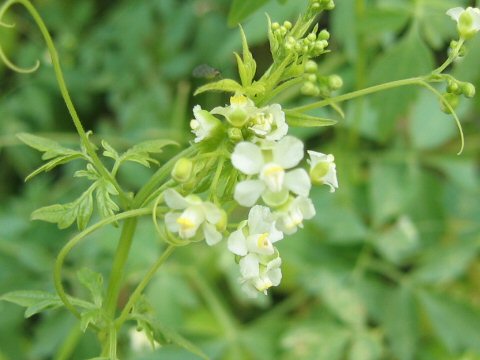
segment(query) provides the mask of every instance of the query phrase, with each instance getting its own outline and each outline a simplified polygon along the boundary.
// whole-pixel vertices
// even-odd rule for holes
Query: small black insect
[[[195,67],[192,72],[193,77],[200,79],[212,80],[217,78],[221,76],[221,72],[218,69],[214,68],[207,64],[202,64]]]

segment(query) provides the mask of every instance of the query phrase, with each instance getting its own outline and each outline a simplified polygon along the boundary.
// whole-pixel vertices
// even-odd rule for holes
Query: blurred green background
[[[181,333],[215,359],[398,360],[480,360],[480,191],[479,180],[480,130],[478,97],[461,103],[458,110],[466,134],[466,150],[458,157],[459,138],[453,119],[443,114],[435,97],[423,89],[403,88],[351,102],[344,109],[347,117],[333,128],[293,131],[312,149],[335,154],[341,188],[333,195],[325,187],[312,191],[318,215],[301,231],[278,244],[283,260],[284,281],[267,296],[254,301],[245,298],[237,283],[238,269],[224,243],[214,248],[199,244],[180,249],[159,272],[147,292],[160,323]],[[235,76],[234,52],[240,49],[239,29],[229,25],[242,21],[261,70],[269,65],[265,11],[276,21],[294,20],[308,1],[158,0],[39,0],[34,2],[54,36],[71,93],[85,126],[120,149],[145,139],[171,138],[185,145],[193,139],[187,130],[193,105],[198,103],[208,109],[229,102],[225,94],[208,94],[193,98],[192,91],[206,80],[192,78],[192,69],[204,62],[220,70],[223,77]],[[75,163],[24,183],[25,176],[41,163],[39,154],[18,143],[15,133],[30,132],[76,146],[78,141],[57,87],[43,40],[24,10],[9,15],[18,24],[15,31],[0,29],[1,46],[18,64],[30,65],[39,57],[43,65],[34,75],[18,75],[0,66],[0,294],[21,289],[53,290],[52,271],[55,255],[75,230],[59,231],[54,225],[29,221],[30,213],[38,207],[71,200],[86,187],[82,180],[72,181]],[[331,53],[320,58],[319,67],[327,75],[334,73],[344,77],[344,92],[383,82],[426,73],[445,59],[448,42],[456,36],[455,24],[444,12],[451,7],[475,5],[471,0],[339,0],[336,9],[319,20],[331,33]],[[0,301],[0,360],[54,359],[65,340],[77,336],[78,325],[65,310],[53,310],[24,320],[22,308]],[[84,290],[76,280],[76,271],[85,266],[107,274],[120,229],[112,227],[96,233],[68,259],[65,272],[70,291],[82,297]],[[126,297],[164,247],[147,220],[140,225],[128,266],[127,286],[122,290]],[[132,347],[130,334],[121,334],[122,359],[197,359],[195,355],[168,344],[153,352]],[[451,70],[459,79],[480,85],[480,36],[468,43],[468,55]],[[121,171],[120,178],[133,191],[144,184],[153,171],[134,165]],[[85,359],[97,355],[99,347],[93,335],[86,333],[72,359]],[[287,107],[310,101],[292,92],[281,101]]]

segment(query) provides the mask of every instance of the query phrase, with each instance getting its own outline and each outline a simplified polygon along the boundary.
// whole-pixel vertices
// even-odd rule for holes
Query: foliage
[[[325,189],[313,189],[311,196],[318,210],[316,217],[290,239],[278,245],[283,259],[283,282],[267,298],[249,299],[237,288],[237,267],[222,244],[212,249],[201,243],[182,247],[164,264],[130,314],[129,325],[145,330],[150,342],[162,345],[154,351],[131,342],[134,337],[126,330],[117,334],[120,358],[143,359],[293,359],[428,359],[464,360],[480,358],[480,325],[479,281],[480,217],[478,164],[477,101],[463,101],[457,109],[464,125],[466,149],[457,157],[458,139],[454,121],[439,110],[439,99],[421,87],[400,87],[349,102],[342,110],[334,104],[307,112],[296,110],[286,113],[289,126],[302,125],[294,133],[312,148],[324,148],[335,154],[341,188],[333,196]],[[264,12],[274,21],[295,20],[306,2],[290,1],[124,1],[106,6],[94,1],[62,2],[51,0],[39,3],[37,7],[54,34],[71,93],[86,127],[95,130],[88,138],[114,176],[106,180],[84,146],[78,146],[56,89],[54,74],[46,56],[35,75],[11,75],[1,67],[0,141],[3,170],[0,174],[0,295],[0,359],[83,359],[96,357],[100,350],[90,329],[108,318],[102,309],[111,260],[120,232],[119,210],[162,164],[178,152],[173,143],[185,144],[193,138],[185,135],[193,103],[208,109],[228,101],[224,94],[208,90],[237,91],[269,101],[270,89],[258,79],[271,61],[261,56],[270,49]],[[422,75],[443,62],[450,40],[456,36],[455,23],[444,14],[450,7],[468,5],[466,1],[342,1],[321,20],[330,23],[332,53],[323,55],[317,69],[320,98],[307,102],[300,94],[303,81],[277,96],[287,108],[301,108],[317,100],[408,77]],[[51,282],[51,270],[57,254],[74,234],[72,229],[60,232],[55,225],[28,221],[31,212],[33,219],[48,220],[65,229],[75,222],[80,230],[104,220],[112,224],[90,235],[87,244],[78,246],[65,264],[64,279],[75,298],[68,298],[80,314],[83,333],[64,310]],[[132,246],[119,299],[121,306],[142,279],[146,270],[166,249],[149,220],[140,219]],[[14,15],[17,31],[0,28],[1,48],[23,66],[32,64],[44,48],[31,20],[20,11]],[[476,61],[480,52],[480,38],[468,41],[466,57],[454,65],[452,74],[463,81],[480,82]],[[221,70],[222,78],[208,82],[191,77],[192,69],[205,62]],[[344,82],[341,91],[327,87],[329,74],[339,74]],[[18,139],[43,153],[41,166],[38,154],[19,144]],[[438,92],[445,93],[444,84],[431,83]],[[114,183],[126,184],[123,198]],[[245,36],[230,26],[242,23]],[[203,94],[190,98],[190,88]],[[12,303],[26,307],[26,313]],[[18,180],[28,178],[26,186]]]

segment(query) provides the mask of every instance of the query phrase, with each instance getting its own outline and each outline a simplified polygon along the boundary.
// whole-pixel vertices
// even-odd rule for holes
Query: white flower
[[[201,109],[200,105],[196,105],[193,109],[195,119],[190,121],[190,126],[192,130],[196,137],[193,141],[197,143],[212,136],[214,131],[221,123],[220,121],[207,111]]]
[[[314,206],[310,198],[300,196],[288,202],[286,206],[276,214],[278,219],[276,223],[277,228],[281,231],[286,234],[292,234],[296,232],[298,227],[303,228],[303,220],[307,220],[313,218],[316,214]]]
[[[260,108],[247,124],[249,130],[250,130],[258,137],[271,141],[277,141],[283,138],[288,133],[288,126],[285,119],[285,114],[282,110],[280,104],[274,104],[261,109]]]
[[[203,202],[198,196],[190,195],[183,197],[179,193],[172,189],[167,189],[164,194],[166,204],[173,210],[184,210],[180,212],[173,211],[165,214],[165,223],[167,228],[170,232],[177,233],[183,239],[190,239],[196,236],[200,229],[202,234],[208,245],[213,245],[221,241],[222,237],[220,231],[222,231],[225,223],[225,213],[211,202]]]
[[[280,266],[281,266],[281,259],[277,254],[273,257],[268,258],[260,256],[256,254],[249,254],[242,258],[239,263],[241,276],[240,281],[242,284],[242,288],[248,296],[253,298],[257,297],[258,292],[262,292],[266,295],[269,288],[273,286],[277,286],[280,284],[282,277]]]
[[[480,9],[476,8],[468,7],[465,9],[460,7],[456,7],[451,9],[447,11],[447,15],[457,22],[457,26],[460,36],[464,38],[464,39],[468,39],[474,36],[476,32],[480,31]]]
[[[228,241],[228,247],[231,252],[240,256],[245,256],[250,253],[253,253],[259,255],[274,255],[274,249],[273,244],[283,238],[283,233],[276,229],[274,219],[268,207],[256,205],[250,211],[247,221],[240,225],[239,229],[230,234]]]
[[[230,98],[230,106],[222,107],[217,107],[211,110],[211,114],[216,114],[224,116],[228,122],[232,125],[236,127],[243,127],[251,117],[256,113],[258,109],[254,105],[253,101],[242,95],[235,95]]]
[[[131,328],[129,331],[130,342],[130,346],[133,351],[139,353],[141,352],[152,351],[160,346],[158,342],[154,341],[152,342],[145,333],[144,331],[139,331],[135,328]]]
[[[325,184],[330,186],[330,191],[334,192],[337,187],[338,189],[338,183],[336,171],[336,166],[334,162],[334,156],[330,154],[327,155],[325,154],[313,151],[308,151],[310,158],[309,162],[311,167],[310,170],[310,176],[312,183],[317,184]]]
[[[277,141],[284,137],[288,131],[288,126],[285,119],[285,114],[279,104],[275,104],[258,109],[251,100],[242,95],[236,95],[231,97],[230,102],[230,106],[224,107],[216,107],[210,113],[224,116],[231,125],[240,128],[245,127],[253,133],[257,137],[271,141]]]
[[[307,173],[304,169],[297,169],[287,172],[285,170],[290,169],[298,165],[304,155],[304,147],[301,141],[291,136],[287,136],[278,142],[270,144],[271,148],[262,151],[258,145],[248,142],[242,142],[237,144],[232,155],[231,160],[234,167],[247,175],[258,175],[257,179],[241,181],[236,186],[234,196],[235,200],[241,205],[249,207],[255,204],[260,196],[270,205],[280,205],[288,199],[289,191],[302,196],[308,196],[311,186],[310,179]]]

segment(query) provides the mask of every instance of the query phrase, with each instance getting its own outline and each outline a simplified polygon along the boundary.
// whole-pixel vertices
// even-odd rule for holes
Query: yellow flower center
[[[258,237],[257,244],[259,248],[268,248],[270,242],[269,241],[269,233],[265,233],[263,234],[262,234]]]
[[[193,223],[190,219],[183,217],[179,217],[176,221],[179,226],[180,226],[182,230],[188,230],[194,228],[195,226],[194,221]]]

